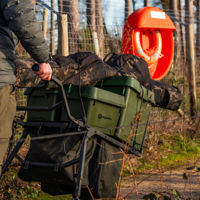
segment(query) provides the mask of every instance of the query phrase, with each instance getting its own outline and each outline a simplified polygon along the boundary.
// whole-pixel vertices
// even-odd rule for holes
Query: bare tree
[[[182,25],[180,27],[180,41],[183,41],[181,42],[181,46],[182,56],[183,54],[182,58],[185,58],[186,56],[186,43],[184,35],[185,37],[185,27],[186,26]],[[183,10],[182,0],[179,0],[179,14],[180,18],[179,16],[180,22],[183,24],[184,23]]]
[[[61,14],[63,13],[63,0],[58,0],[58,6],[60,15]]]
[[[134,0],[132,0],[133,10],[134,11],[135,11],[135,7],[136,1]]]
[[[101,0],[95,0],[96,8],[96,28],[98,36],[99,46],[99,52],[100,50],[99,55],[102,59],[104,55],[104,26],[103,19],[102,8],[102,4]]]
[[[99,45],[97,33],[96,26],[96,17],[95,0],[86,0],[87,10],[87,23],[89,28],[90,28],[92,39],[94,45],[95,51],[96,54],[99,55]]]
[[[188,69],[188,78],[190,97],[190,113],[191,117],[193,117],[197,114],[196,87],[196,82],[195,63],[195,54],[194,49],[195,51],[194,44],[194,34],[193,19],[193,0],[185,0],[186,15],[188,19],[187,21],[188,21],[186,28],[186,46],[187,44],[186,53],[186,58]]]
[[[57,17],[58,31],[58,52],[56,53],[61,54],[61,42],[62,44],[61,40],[62,36],[61,38],[62,33],[61,20],[61,16],[63,12],[63,0],[58,0],[58,4],[59,14]]]
[[[150,6],[150,0],[144,0],[144,5],[145,7]]]
[[[44,37],[46,40],[47,36],[47,20],[48,12],[47,8],[44,8],[43,13],[43,26],[42,24]]]
[[[200,44],[200,1],[198,0],[196,0],[196,10],[197,14],[196,15],[197,23],[197,27],[196,42],[196,52],[200,51],[199,50]]]
[[[170,0],[161,0],[162,8],[165,9],[169,9],[170,7]]]
[[[131,0],[125,0],[125,21],[131,13]]]
[[[178,0],[171,0],[170,3],[170,9],[173,11],[171,12],[174,19],[175,18],[178,20],[176,21],[174,22],[176,27],[176,31],[174,33],[176,34],[174,35],[175,41],[175,49],[174,64],[176,67],[178,64],[178,59],[180,59],[181,52],[180,33],[180,26],[179,22],[176,22],[179,21],[180,21],[178,13],[179,13],[178,8],[179,7],[178,4]]]
[[[55,53],[55,25],[54,18],[54,14],[55,13],[51,12],[51,24],[50,39],[50,51],[53,56]],[[51,0],[51,8],[54,9],[55,7],[54,0]]]
[[[31,0],[34,6],[34,10],[35,10],[36,2],[36,0]]]
[[[78,51],[79,41],[80,22],[79,8],[78,4],[78,0],[63,0],[62,4],[63,6],[63,13],[67,14],[68,18],[68,29],[69,45],[69,49],[70,53],[74,53],[74,52]]]

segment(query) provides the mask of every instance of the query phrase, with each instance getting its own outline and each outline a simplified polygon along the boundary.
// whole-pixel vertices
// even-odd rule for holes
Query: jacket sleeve
[[[41,29],[40,25],[37,21],[35,15],[33,4],[30,0],[1,0],[1,11],[8,27],[14,32],[26,50],[31,56],[35,60],[40,63],[49,61],[49,51],[47,43],[44,38]]]

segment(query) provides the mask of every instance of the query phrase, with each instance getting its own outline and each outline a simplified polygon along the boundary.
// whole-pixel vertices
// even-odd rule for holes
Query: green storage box
[[[70,85],[65,85],[64,87],[66,92],[70,111],[73,117],[83,121],[86,117],[86,124],[89,126],[101,131],[102,132],[109,135],[114,135],[115,131],[115,127],[119,119],[121,114],[121,110],[125,107],[124,97],[121,95],[95,87],[91,86],[84,86],[80,87],[80,91],[78,86]],[[64,107],[62,110],[62,121],[67,121],[69,120],[67,116]]]
[[[134,146],[134,149],[140,152],[142,151],[144,141],[147,129],[149,119],[152,105],[155,105],[154,93],[144,87],[135,79],[131,77],[114,77],[103,80],[97,86],[109,91],[124,96],[125,106],[121,109],[121,114],[118,121],[117,128],[115,130],[114,136],[124,141],[128,142],[129,145]]]
[[[24,92],[26,93],[24,94],[28,96],[27,101],[27,107],[35,108],[50,107],[61,101],[60,93],[58,89],[54,89],[34,88],[29,88]],[[61,118],[61,107],[59,108],[48,111],[43,111],[38,109],[37,111],[29,110],[27,113],[27,120],[30,121],[59,121]]]
[[[102,81],[95,86],[84,86],[64,85],[64,89],[67,97],[71,115],[78,120],[85,120],[87,125],[106,134],[116,138],[121,141],[125,141],[137,151],[141,152],[146,132],[147,125],[152,105],[155,104],[154,99],[154,94],[149,90],[143,87],[136,79],[129,77],[112,77]],[[25,93],[29,96],[28,106],[34,107],[43,106],[51,106],[61,101],[61,96],[58,89],[54,88],[54,89],[47,90],[39,88],[35,88],[32,92],[29,91]],[[28,121],[69,121],[63,104],[62,107],[49,111],[28,111]]]

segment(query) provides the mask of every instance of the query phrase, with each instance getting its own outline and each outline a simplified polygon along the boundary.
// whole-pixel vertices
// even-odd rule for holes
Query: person
[[[34,8],[32,0],[1,0],[0,3],[0,166],[0,176],[1,174],[1,170],[5,156],[7,153],[8,145],[5,141],[9,140],[9,139],[12,134],[11,128],[13,119],[16,111],[16,103],[13,84],[14,84],[16,78],[15,75],[15,66],[14,62],[16,57],[15,52],[15,48],[19,40],[23,46],[33,59],[38,62],[39,67],[39,71],[35,73],[43,80],[50,80],[52,75],[52,70],[49,64],[50,58],[49,54],[48,45],[43,36],[39,23],[36,19]]]

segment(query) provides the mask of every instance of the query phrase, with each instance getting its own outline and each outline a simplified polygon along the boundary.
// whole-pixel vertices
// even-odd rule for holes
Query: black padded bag
[[[77,135],[61,138],[31,141],[31,145],[25,160],[25,162],[20,169],[18,174],[21,179],[25,181],[36,181],[41,182],[41,187],[43,191],[52,195],[67,194],[73,194],[75,190],[76,180],[77,180],[78,164],[76,164],[60,169],[59,164],[69,161],[78,157],[80,152],[80,147],[82,140],[82,136]],[[94,137],[89,139],[87,145],[87,149],[82,186],[82,197],[89,199],[92,199],[88,189],[89,188],[94,198],[106,198],[115,197],[117,191],[116,186],[117,185],[121,169],[122,155],[123,157],[122,151],[118,148],[99,138]],[[29,166],[29,161],[36,162],[47,162],[55,164],[54,167],[43,167]],[[59,130],[45,129],[40,131],[40,136],[43,135],[52,133]],[[37,136],[37,130],[31,130],[31,136]]]

